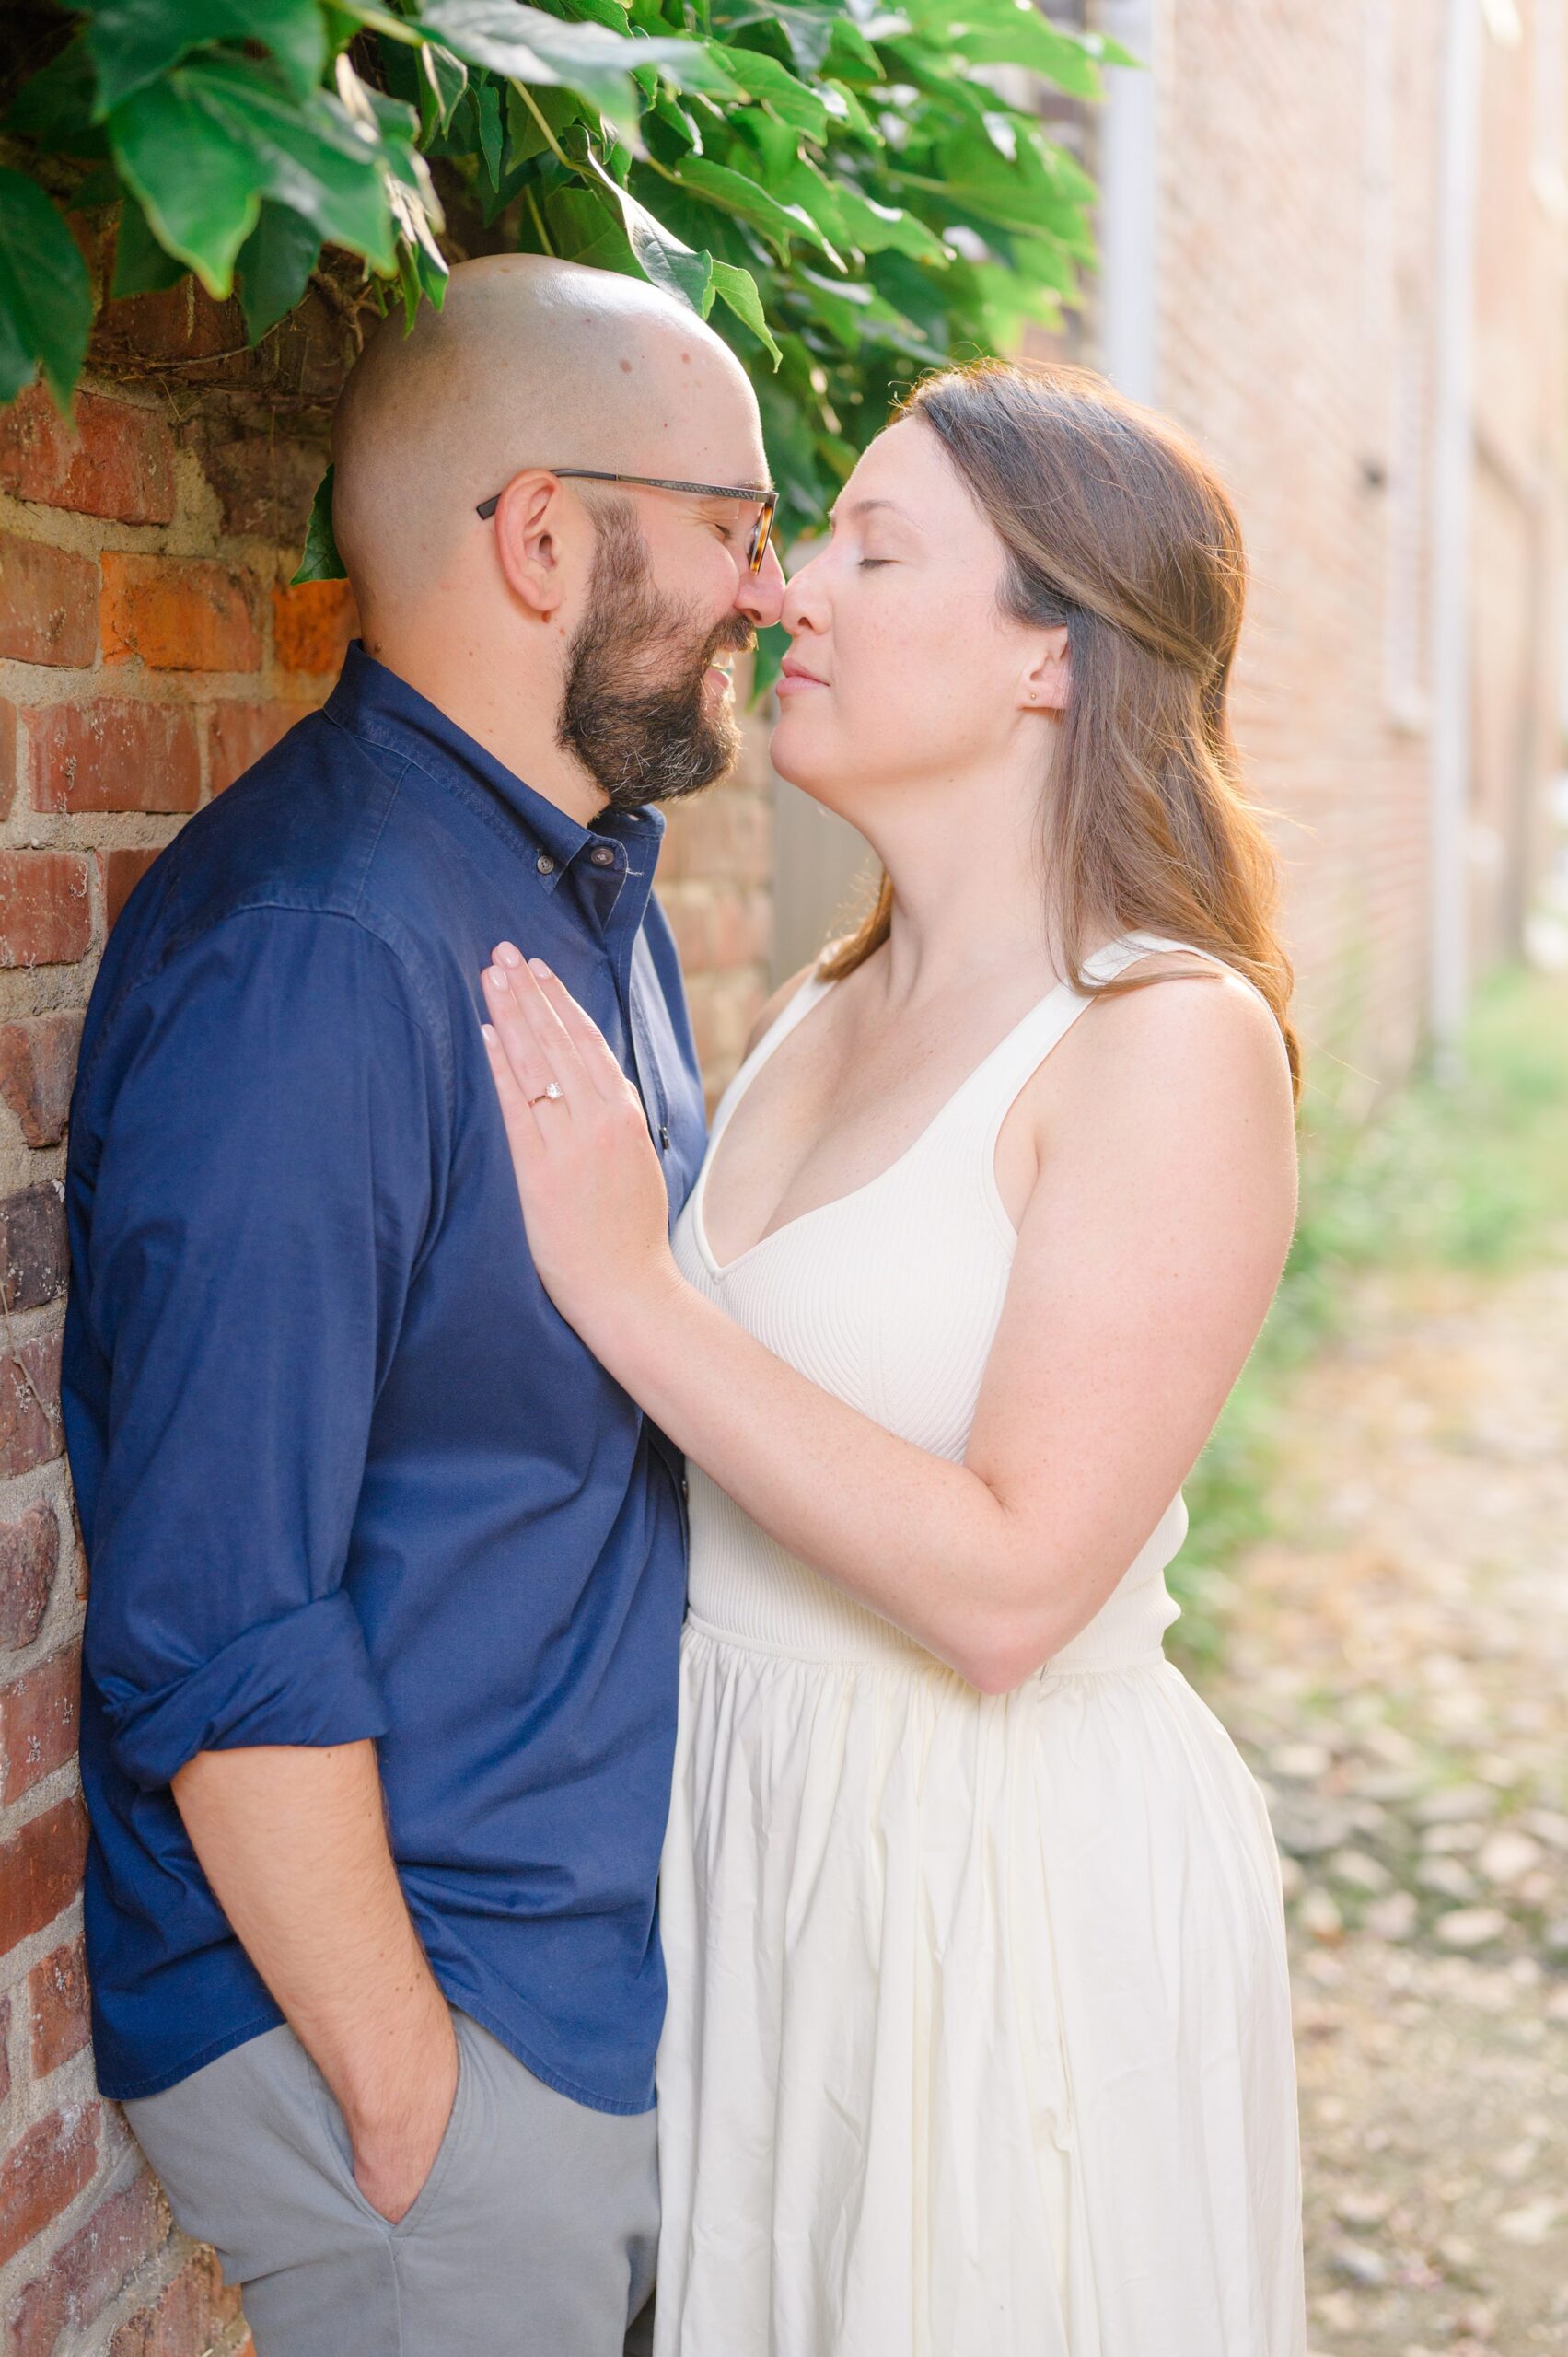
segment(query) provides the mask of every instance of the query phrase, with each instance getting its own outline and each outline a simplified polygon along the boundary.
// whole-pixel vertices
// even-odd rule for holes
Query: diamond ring
[[[563,1097],[563,1091],[560,1084],[552,1079],[544,1090],[535,1097],[526,1100],[530,1107],[547,1099],[556,1100]]]

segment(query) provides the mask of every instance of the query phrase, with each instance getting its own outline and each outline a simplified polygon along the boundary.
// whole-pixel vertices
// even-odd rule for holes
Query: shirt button
[[[608,844],[600,844],[594,847],[589,853],[590,860],[595,865],[601,867],[608,867],[615,863],[616,855],[615,851]]]
[[[556,864],[554,857],[544,851],[537,855],[536,865],[539,874],[547,875],[553,871]]]

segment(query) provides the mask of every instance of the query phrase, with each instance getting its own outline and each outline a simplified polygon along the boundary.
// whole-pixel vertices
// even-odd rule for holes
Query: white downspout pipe
[[[1098,353],[1100,367],[1124,394],[1146,404],[1156,401],[1158,380],[1159,101],[1161,75],[1168,68],[1169,29],[1165,20],[1170,0],[1100,0],[1096,25],[1143,62],[1140,69],[1110,67],[1105,70],[1106,96],[1095,117],[1098,132]]]
[[[1477,180],[1480,145],[1482,17],[1480,0],[1446,0],[1439,132],[1434,349],[1432,570],[1432,714],[1429,1024],[1438,1071],[1456,1074],[1469,989],[1469,833],[1471,777],[1471,583],[1474,455],[1474,314]]]

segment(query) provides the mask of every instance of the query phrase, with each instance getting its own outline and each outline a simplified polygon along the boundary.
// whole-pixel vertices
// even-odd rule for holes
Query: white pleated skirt
[[[986,1698],[923,1654],[864,1662],[795,1657],[690,1622],[684,1636],[680,1733],[660,1898],[671,1997],[657,2073],[663,2211],[656,2357],[1304,2357],[1305,2329],[1295,2089],[1279,1864],[1261,1794],[1226,1734],[1177,1670],[1157,1655],[1112,1668],[1047,1670],[1013,1695]]]

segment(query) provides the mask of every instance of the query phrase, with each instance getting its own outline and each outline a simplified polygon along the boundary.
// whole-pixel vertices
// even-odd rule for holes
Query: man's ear
[[[1037,646],[1035,656],[1020,679],[1019,702],[1025,708],[1045,712],[1062,712],[1066,708],[1071,690],[1068,630],[1062,624],[1045,629]]]
[[[527,610],[542,620],[554,616],[564,597],[563,545],[572,535],[567,496],[555,476],[532,470],[514,477],[501,495],[492,522],[499,562],[509,587]]]

